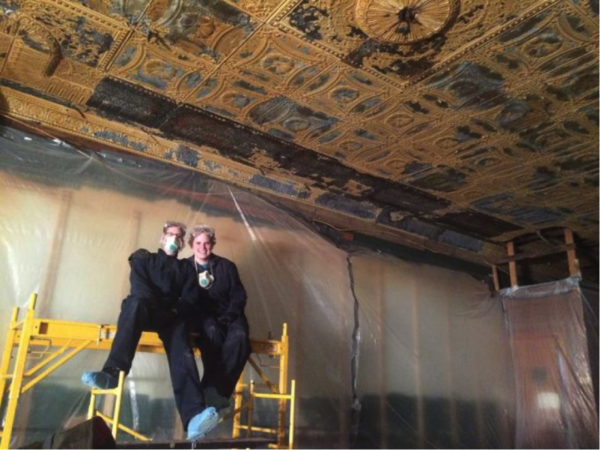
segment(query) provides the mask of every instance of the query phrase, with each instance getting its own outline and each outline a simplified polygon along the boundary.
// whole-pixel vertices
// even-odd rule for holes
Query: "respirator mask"
[[[168,235],[166,240],[165,243],[164,247],[167,252],[171,253],[175,253],[179,251],[180,247],[179,245],[177,236],[172,235]]]
[[[213,275],[207,270],[198,275],[198,278],[200,287],[205,288],[203,289],[208,289],[212,286],[214,279]]]

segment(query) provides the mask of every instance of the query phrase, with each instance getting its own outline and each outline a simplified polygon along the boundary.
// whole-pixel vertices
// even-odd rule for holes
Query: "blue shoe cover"
[[[193,442],[203,438],[218,425],[219,416],[214,407],[209,407],[192,418],[188,424],[187,435],[187,441]]]
[[[118,379],[107,373],[102,371],[96,372],[87,371],[83,373],[81,380],[84,384],[90,387],[98,389],[113,389],[117,387],[118,383]]]

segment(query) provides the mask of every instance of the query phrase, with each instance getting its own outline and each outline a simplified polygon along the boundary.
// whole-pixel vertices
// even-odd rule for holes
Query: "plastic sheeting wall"
[[[236,262],[249,295],[247,311],[253,337],[279,336],[283,321],[289,324],[291,346],[290,377],[297,379],[297,446],[304,447],[508,447],[514,446],[515,391],[508,337],[500,300],[491,298],[487,286],[465,274],[407,262],[373,252],[347,253],[335,247],[294,218],[253,195],[186,170],[109,152],[85,153],[63,143],[4,128],[0,132],[0,172],[2,191],[0,198],[0,345],[3,345],[11,308],[25,305],[30,292],[39,291],[38,317],[115,324],[121,300],[128,292],[128,254],[140,247],[156,250],[163,222],[169,218],[190,224],[209,223],[217,228],[216,252]],[[79,382],[81,371],[100,368],[107,354],[88,350],[25,395],[20,403],[13,447],[37,439],[84,420],[88,400],[87,391]],[[127,382],[123,422],[160,441],[183,436],[172,398],[165,356],[138,354]],[[257,424],[269,420],[273,411],[259,403]],[[222,424],[216,434],[228,434],[228,424]],[[188,248],[181,256],[191,255]]]
[[[502,296],[507,312],[517,385],[517,419],[516,442],[518,448],[598,448],[598,420],[588,357],[581,292],[577,279],[568,279],[561,282],[519,288],[502,292]]]

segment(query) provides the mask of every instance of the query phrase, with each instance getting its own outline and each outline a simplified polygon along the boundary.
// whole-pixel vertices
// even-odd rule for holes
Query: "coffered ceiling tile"
[[[433,164],[417,161],[409,155],[394,151],[388,148],[377,151],[371,150],[365,151],[355,158],[360,161],[365,170],[370,172],[396,181],[404,172],[409,172],[415,168],[419,171],[428,170]]]
[[[210,62],[204,61],[199,64],[198,61],[191,62],[177,57],[177,55],[166,51],[158,45],[150,43],[142,37],[135,37],[124,44],[111,65],[109,73],[113,76],[128,80],[133,83],[175,99],[184,100],[195,91],[215,68]]]
[[[546,21],[521,34],[514,32],[499,37],[498,42],[502,44],[504,50],[491,57],[505,66],[506,73],[521,76],[528,90],[535,89],[557,102],[562,102],[580,97],[590,90],[591,79],[594,75],[595,58],[594,54],[597,48],[597,23],[590,22],[588,17],[582,16],[565,2],[551,16],[551,21]]]
[[[100,73],[88,65],[64,57],[58,42],[47,28],[37,20],[27,15],[20,17],[12,13],[0,22],[0,29],[9,34],[0,33],[0,48],[2,67],[1,77],[6,83],[15,82],[19,84],[21,89],[32,89],[43,95],[61,99],[76,104],[85,103],[102,77]]]
[[[573,6],[577,8],[585,14],[593,18],[598,18],[599,14],[599,6],[596,0],[587,1],[583,0],[569,0],[569,3]]]
[[[336,126],[340,120],[325,113],[300,104],[284,97],[279,96],[267,100],[252,107],[248,112],[247,117],[252,125],[274,136],[287,141],[292,141],[302,145],[306,142],[314,139]]]
[[[579,185],[591,185],[598,180],[598,170],[599,164],[598,147],[597,143],[590,143],[586,144],[582,144],[577,148],[572,151],[566,152],[561,152],[560,154],[552,155],[544,161],[549,171],[556,173],[556,176],[573,182]]]
[[[530,232],[541,227],[546,227],[555,226],[563,220],[566,214],[558,208],[549,206],[541,206],[537,203],[525,204],[519,200],[519,206],[503,207],[497,215],[524,227],[530,226],[534,227]]]
[[[68,2],[75,3],[103,15],[108,16],[125,21],[125,17],[129,19],[129,22],[136,22],[139,18],[148,0],[133,1],[121,0],[67,0]]]
[[[355,20],[356,1],[352,0],[302,0],[280,20],[280,26],[287,31],[338,57],[343,57],[358,46],[368,38],[364,32],[360,30]]]
[[[265,21],[270,16],[282,5],[289,3],[289,0],[227,0],[228,2],[252,16]]]
[[[573,213],[572,209],[553,202],[542,203],[539,198],[526,193],[516,192],[509,193],[499,194],[486,197],[473,202],[472,207],[477,210],[500,217],[524,227],[535,227],[535,228],[556,226],[568,216]]]
[[[225,64],[225,68],[252,83],[261,86],[267,86],[271,91],[275,90],[281,94],[288,96],[315,78],[333,64],[334,58],[324,54],[313,47],[292,36],[275,29],[260,30],[240,47]]]
[[[60,53],[61,57],[69,58],[95,68],[100,67],[103,59],[110,55],[126,30],[121,22],[104,16],[84,7],[64,1],[48,1],[24,3],[19,9],[19,35],[25,38],[25,42],[33,48],[46,45],[56,47]]]
[[[598,126],[600,122],[600,116],[599,105],[597,99],[586,99],[586,102],[577,109],[578,117],[580,119],[580,123],[584,124],[586,127],[590,127],[595,130]]]
[[[470,180],[468,174],[459,171],[446,165],[440,164],[418,172],[413,175],[408,175],[401,180],[403,182],[417,188],[442,195],[455,191],[468,184]]]
[[[558,75],[558,71],[554,72],[554,76],[546,81],[545,86],[545,92],[547,96],[558,104],[569,109],[572,103],[585,102],[592,100],[598,96],[598,78],[599,72],[597,63],[589,61],[574,61],[568,72]],[[567,68],[560,69],[566,72]]]
[[[375,78],[363,72],[349,68],[345,65],[337,63],[311,80],[294,93],[295,98],[305,103],[309,103],[322,110],[326,110],[339,117],[349,118],[360,116],[381,105],[391,96],[390,88]]]
[[[362,167],[360,155],[369,149],[385,147],[388,137],[375,130],[369,130],[368,127],[347,127],[343,126],[335,129],[331,132],[327,134],[327,139],[319,139],[311,144],[321,152],[334,157],[339,160],[343,160],[355,167]],[[333,135],[337,137],[332,139]]]
[[[498,35],[497,42],[514,51],[519,51],[523,56],[531,58],[535,61],[546,58],[560,50],[580,44],[593,43],[597,34],[597,27],[593,26],[598,22],[588,14],[575,7],[572,2],[566,1],[562,2],[553,2],[552,7],[544,10],[524,20],[517,26]]]
[[[52,56],[23,45],[22,40],[18,39],[13,43],[9,54],[5,61],[0,59],[3,67],[0,82],[4,85],[12,85],[22,91],[32,91],[38,95],[56,99],[60,99],[76,105],[85,104],[92,94],[95,87],[103,77],[88,66],[67,59],[53,60]],[[52,70],[52,76],[48,75],[48,69]]]
[[[256,86],[246,81],[237,74],[221,69],[209,79],[190,97],[188,102],[203,109],[228,118],[234,119],[242,123],[251,125],[252,121],[248,116],[249,111],[255,106],[266,101],[275,95],[262,86]]]
[[[429,78],[426,82],[426,86],[434,92],[439,91],[441,95],[448,95],[457,105],[457,109],[472,109],[483,110],[492,108],[502,103],[507,99],[504,92],[505,78],[502,74],[487,67],[466,59],[456,63],[447,69]]]
[[[383,0],[366,0],[357,2],[356,13],[357,17],[366,14],[371,23],[370,27],[363,24],[363,30],[369,38],[363,40],[359,46],[345,56],[345,61],[354,66],[378,73],[399,86],[406,85],[431,74],[436,68],[467,55],[479,46],[492,39],[503,27],[510,28],[520,12],[524,13],[541,2],[534,0],[524,1],[508,6],[506,1],[488,0],[474,0],[427,2],[402,2],[396,7],[404,7],[423,17],[431,17],[426,30],[420,29],[420,22],[411,20],[410,15],[405,18],[400,14],[383,14],[383,9],[393,6]],[[391,22],[384,34],[377,34],[376,29],[385,30],[386,21],[396,20],[394,29]],[[537,11],[534,7],[531,15]]]
[[[442,100],[443,96],[435,96],[422,93],[427,91],[422,90],[418,93],[408,95],[402,94],[368,111],[360,117],[369,127],[380,130],[380,132],[389,136],[397,143],[408,147],[407,139],[414,139],[419,140],[425,137],[432,138],[431,131],[435,128],[435,135],[442,131],[439,125],[443,123],[449,127],[457,120],[456,113],[450,109],[450,105],[447,100]]]
[[[162,41],[166,44],[195,57],[208,56],[215,62],[220,62],[237,49],[241,42],[253,33],[259,22],[246,13],[229,4],[222,0],[212,0],[200,2],[193,0],[170,0],[153,2],[145,12],[144,16],[136,26],[139,31],[148,36]],[[146,0],[136,4],[135,11],[139,10],[150,0]],[[125,7],[129,7],[128,2]]]

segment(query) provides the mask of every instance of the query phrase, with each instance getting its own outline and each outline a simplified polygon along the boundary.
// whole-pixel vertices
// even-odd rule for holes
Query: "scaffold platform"
[[[268,448],[275,443],[274,439],[259,437],[254,437],[250,438],[212,439],[208,438],[196,443],[191,443],[186,441],[160,442],[146,442],[124,443],[116,445],[118,449],[225,449],[240,448],[238,449]]]
[[[92,390],[88,418],[98,415],[108,423],[119,448],[294,448],[295,380],[288,381],[289,344],[286,323],[280,340],[268,340],[251,339],[252,353],[245,368],[258,379],[244,384],[244,375],[239,380],[234,395],[234,410],[221,420],[233,419],[231,439],[207,439],[195,444],[183,441],[157,443],[121,423],[119,418],[124,376],[120,377],[119,386],[113,390]],[[20,396],[32,388],[42,380],[84,350],[110,350],[117,326],[80,322],[62,321],[35,317],[37,294],[33,293],[30,298],[24,317],[19,320],[20,308],[14,308],[10,321],[0,367],[0,417],[2,425],[0,429],[0,449],[9,449]],[[256,399],[269,399],[277,402],[277,423],[270,427],[255,427],[253,419]],[[154,332],[143,332],[137,352],[164,353],[162,342]],[[116,395],[112,417],[99,412],[97,396]],[[270,374],[275,373],[276,379],[270,379],[260,360],[261,354],[269,358]],[[136,441],[119,443],[118,432],[125,432],[135,437]]]

